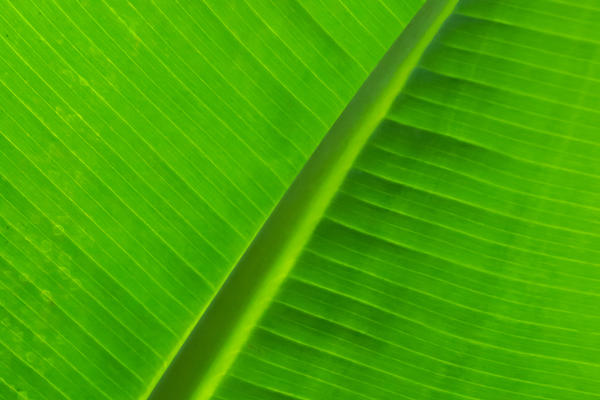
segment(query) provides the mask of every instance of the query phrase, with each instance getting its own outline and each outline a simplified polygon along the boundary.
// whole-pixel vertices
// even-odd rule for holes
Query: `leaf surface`
[[[375,65],[421,5],[421,0],[403,2],[381,1],[366,10],[359,2],[306,3],[293,1],[72,1],[2,1],[0,5],[0,219],[0,261],[2,272],[1,386],[8,397],[92,399],[140,398],[148,394],[216,292],[312,152]]]
[[[461,1],[425,53],[408,82],[358,158],[312,236],[216,391],[215,399],[596,399],[600,397],[599,298],[599,159],[598,83],[600,78],[597,31],[591,28],[600,20],[600,9],[573,2],[529,1]]]
[[[4,2],[1,9],[0,108],[0,262],[2,266],[0,398],[145,398],[156,388],[152,398],[275,399],[600,399],[599,198],[600,4],[594,0],[462,0],[446,20],[454,2],[424,1],[178,1],[104,2]],[[391,45],[391,49],[351,102],[353,96]],[[398,51],[397,64],[386,62]]]

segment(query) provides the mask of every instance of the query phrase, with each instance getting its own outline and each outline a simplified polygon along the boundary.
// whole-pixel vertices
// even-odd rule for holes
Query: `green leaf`
[[[360,2],[321,4],[316,2],[276,1],[9,1],[0,3],[0,176],[0,262],[2,274],[1,384],[8,397],[92,399],[139,398],[150,392],[230,272],[312,152],[376,64],[423,2],[380,2],[367,10]]]
[[[81,399],[187,399],[596,399],[600,397],[599,201],[600,5],[596,0],[467,0],[453,1],[233,1],[70,1],[3,1],[0,14],[0,141],[0,263],[1,267],[0,398]]]
[[[600,65],[598,33],[591,27],[600,21],[600,8],[576,3],[541,1],[471,1],[462,1],[427,50],[408,82],[360,155],[308,243],[218,387],[215,398],[220,399],[598,399],[600,391],[599,205],[600,127],[598,116]]]

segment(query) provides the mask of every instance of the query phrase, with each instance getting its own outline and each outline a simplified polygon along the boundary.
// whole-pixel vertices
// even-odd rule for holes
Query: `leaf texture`
[[[600,278],[599,267],[600,121],[598,112],[600,72],[600,5],[597,1],[578,2],[572,1],[462,0],[431,45],[409,81],[359,157],[299,259],[212,398],[221,400],[238,399],[596,399],[600,398]]]
[[[129,399],[146,397],[227,276],[305,162],[372,69],[422,4],[422,0],[362,2],[234,1],[5,1],[0,2],[0,262],[1,268],[0,397],[42,399]]]

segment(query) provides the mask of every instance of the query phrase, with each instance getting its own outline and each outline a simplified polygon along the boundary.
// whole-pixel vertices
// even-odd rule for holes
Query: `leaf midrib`
[[[426,49],[459,0],[428,0],[394,43],[329,131],[245,252],[223,285],[215,294],[209,306],[201,315],[170,361],[150,385],[145,396],[156,400],[167,399],[210,398],[289,272],[358,155],[373,132],[386,115],[394,100],[402,89]]]

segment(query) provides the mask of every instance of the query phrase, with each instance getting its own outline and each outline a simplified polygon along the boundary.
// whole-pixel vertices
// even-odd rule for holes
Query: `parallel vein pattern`
[[[4,0],[0,2],[0,280],[0,398],[61,399],[132,399],[146,396],[215,293],[318,143],[375,65],[421,5],[422,1],[377,1],[368,7],[357,1],[314,2],[284,1],[168,1]]]
[[[358,160],[299,261],[215,395],[214,399],[517,399],[600,399],[600,390],[600,152],[599,86],[600,78],[600,5],[596,2],[555,1],[463,0],[424,56],[408,84]]]

